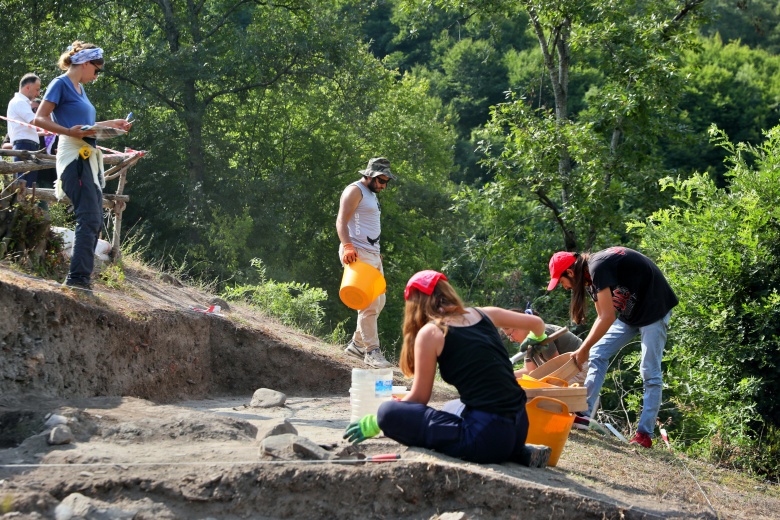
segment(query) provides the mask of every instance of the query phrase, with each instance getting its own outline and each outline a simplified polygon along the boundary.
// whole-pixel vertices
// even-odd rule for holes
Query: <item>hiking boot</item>
[[[523,449],[522,454],[515,461],[520,464],[532,468],[543,468],[547,466],[551,455],[551,448],[544,445],[526,444]]]
[[[640,446],[644,448],[652,448],[652,439],[649,434],[643,432],[637,431],[633,438],[629,442],[629,444],[635,444]]]
[[[589,430],[591,421],[590,418],[576,411],[572,428],[574,429],[585,430]]]
[[[366,352],[364,358],[364,362],[368,365],[375,368],[388,368],[394,366],[389,362],[387,361],[379,348],[374,349]]]
[[[355,344],[354,339],[349,342],[344,350],[346,354],[357,358],[362,360],[365,356],[365,349],[362,348]]]

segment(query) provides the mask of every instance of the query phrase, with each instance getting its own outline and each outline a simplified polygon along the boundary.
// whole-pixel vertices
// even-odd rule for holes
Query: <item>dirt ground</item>
[[[249,307],[231,304],[222,318],[192,310],[207,307],[215,297],[128,262],[124,287],[114,289],[99,285],[93,297],[0,266],[0,303],[6,311],[0,318],[0,518],[190,519],[365,518],[557,518],[561,519],[612,518],[780,518],[780,488],[689,459],[658,446],[644,451],[595,432],[572,431],[556,468],[530,469],[515,464],[489,465],[470,464],[425,450],[409,449],[381,436],[358,446],[363,455],[398,453],[401,459],[390,462],[358,461],[341,436],[350,416],[349,392],[351,368],[364,368],[336,347],[282,326]],[[301,436],[324,448],[328,460],[315,460],[294,452],[275,457],[264,453],[257,435],[285,421]],[[270,388],[287,394],[285,405],[266,408],[248,407],[255,389]],[[46,442],[52,426],[58,419],[69,426],[74,440],[59,446]],[[434,395],[437,405],[454,396],[451,389],[441,384]],[[397,369],[393,384],[410,386]]]

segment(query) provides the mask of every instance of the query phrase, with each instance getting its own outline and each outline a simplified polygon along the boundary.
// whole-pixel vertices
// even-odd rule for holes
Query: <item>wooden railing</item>
[[[111,257],[113,261],[117,261],[121,256],[121,240],[122,214],[129,200],[129,196],[123,194],[127,181],[127,173],[144,155],[144,151],[136,151],[132,150],[124,153],[103,154],[104,165],[113,165],[103,174],[107,182],[118,178],[118,185],[115,193],[103,193],[103,207],[109,209],[113,215],[113,235],[111,239],[112,252]],[[61,200],[57,199],[52,189],[28,187],[24,181],[17,180],[15,184],[11,186],[12,174],[55,168],[56,164],[56,157],[39,151],[8,150],[0,150],[0,156],[15,157],[22,159],[18,162],[10,162],[0,159],[0,175],[7,175],[6,190],[17,191],[21,190],[22,194],[30,194],[33,198],[50,202],[70,203],[67,197]]]

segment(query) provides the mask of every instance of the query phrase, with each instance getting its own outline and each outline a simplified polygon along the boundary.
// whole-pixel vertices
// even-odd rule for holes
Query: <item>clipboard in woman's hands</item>
[[[118,136],[125,135],[128,131],[117,128],[107,126],[99,125],[86,125],[81,127],[81,130],[94,130],[96,133],[94,137],[99,140],[112,138]]]

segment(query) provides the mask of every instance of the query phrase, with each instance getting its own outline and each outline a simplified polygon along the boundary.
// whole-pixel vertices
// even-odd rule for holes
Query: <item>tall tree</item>
[[[328,66],[338,66],[340,40],[334,10],[316,9],[306,0],[290,0],[272,3],[250,0],[187,1],[159,0],[146,2],[119,0],[102,4],[101,9],[120,14],[118,19],[133,18],[136,30],[131,37],[114,33],[115,42],[123,54],[112,67],[112,74],[146,93],[152,102],[160,104],[172,111],[181,126],[180,134],[186,145],[184,150],[187,174],[188,224],[196,230],[207,215],[204,190],[211,167],[219,168],[210,154],[218,156],[220,150],[209,150],[204,141],[204,128],[212,105],[220,99],[251,91],[268,89],[286,77],[294,77],[299,81],[324,72]],[[144,52],[132,52],[143,47]]]
[[[497,174],[496,180],[513,188],[521,195],[528,194],[544,207],[559,229],[563,247],[568,250],[587,249],[594,245],[602,232],[615,231],[622,219],[616,217],[615,208],[640,202],[627,191],[661,176],[650,152],[659,135],[665,133],[664,117],[672,108],[676,90],[676,70],[679,53],[693,42],[695,15],[704,0],[617,1],[527,0],[518,3],[499,0],[440,1],[436,5],[477,14],[503,12],[517,16],[521,10],[530,19],[530,26],[537,39],[553,102],[552,106],[534,110],[521,93],[508,103],[498,105],[488,126],[484,142],[489,164]],[[569,96],[573,64],[590,64],[601,71],[599,82],[590,86],[585,110],[575,114],[570,112],[572,101]],[[410,0],[407,5],[415,8],[420,5]]]

